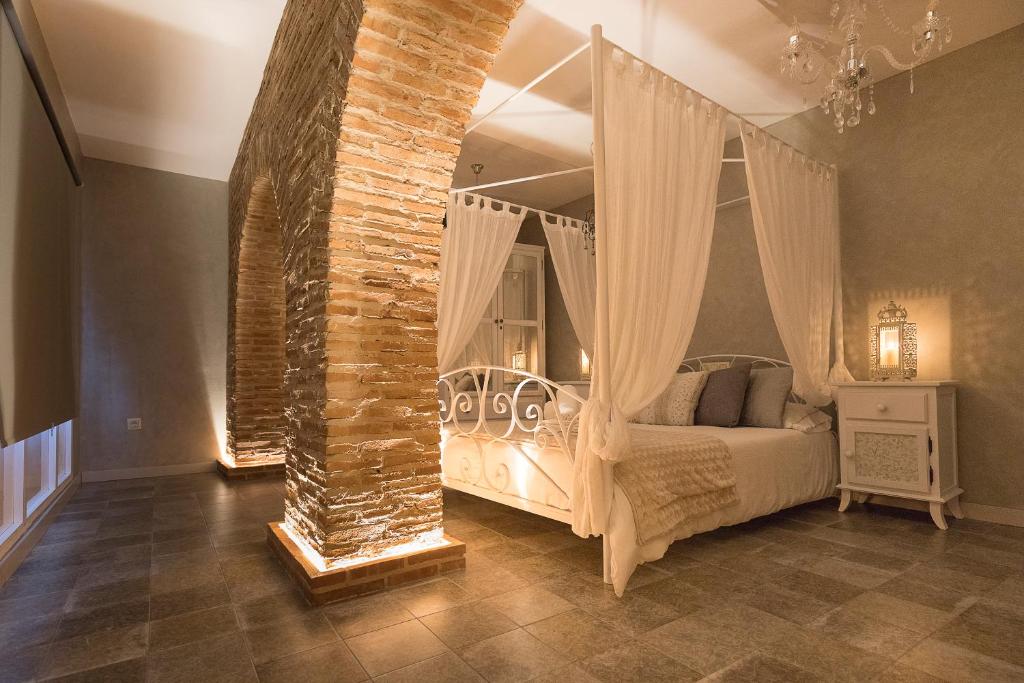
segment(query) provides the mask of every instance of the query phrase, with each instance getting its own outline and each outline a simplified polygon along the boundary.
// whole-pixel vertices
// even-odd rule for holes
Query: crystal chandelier
[[[941,52],[944,45],[950,42],[952,37],[949,17],[937,13],[938,0],[929,0],[923,18],[910,29],[901,28],[889,15],[882,0],[872,0],[890,31],[910,39],[913,58],[909,63],[898,60],[889,48],[882,45],[863,46],[861,32],[867,19],[868,5],[867,0],[835,0],[830,9],[831,24],[825,39],[821,42],[803,33],[796,22],[780,57],[780,71],[803,84],[812,84],[825,72],[828,79],[820,104],[825,114],[833,114],[835,127],[839,133],[860,123],[863,108],[861,89],[868,88],[866,111],[871,116],[877,111],[873,97],[873,75],[867,59],[874,53],[881,55],[893,68],[910,71],[910,93],[914,92],[913,69],[922,63],[935,51]],[[843,42],[838,55],[829,56],[824,53],[835,34],[843,35]]]

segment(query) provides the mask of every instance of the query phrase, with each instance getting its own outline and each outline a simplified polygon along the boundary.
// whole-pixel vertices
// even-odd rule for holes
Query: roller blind
[[[70,292],[72,222],[74,218],[74,183],[51,125],[31,79],[6,17],[0,12],[0,200],[0,426],[0,440],[6,444],[14,443],[74,417],[74,392]]]

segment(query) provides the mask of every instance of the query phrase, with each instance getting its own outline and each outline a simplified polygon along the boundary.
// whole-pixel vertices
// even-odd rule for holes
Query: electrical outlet
[[[142,430],[142,418],[135,417],[137,418],[127,418],[127,430],[132,431]]]

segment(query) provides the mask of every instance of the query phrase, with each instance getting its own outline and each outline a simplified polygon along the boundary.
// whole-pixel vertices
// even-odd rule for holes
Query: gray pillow
[[[734,427],[739,424],[751,369],[750,364],[742,364],[709,373],[707,380],[696,409],[694,423],[696,425],[727,427]]]
[[[786,402],[792,390],[793,378],[793,369],[788,367],[753,369],[751,373],[740,421],[743,426],[774,428],[782,428],[784,424],[783,419]]]

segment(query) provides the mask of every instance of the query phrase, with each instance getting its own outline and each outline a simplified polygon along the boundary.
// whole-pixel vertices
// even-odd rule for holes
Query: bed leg
[[[606,533],[602,535],[603,547],[603,579],[605,583],[612,584],[611,567],[611,551],[609,535]]]

